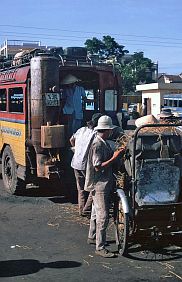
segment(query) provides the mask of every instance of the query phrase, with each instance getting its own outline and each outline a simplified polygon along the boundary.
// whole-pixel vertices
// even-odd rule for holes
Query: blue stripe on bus
[[[12,122],[16,123],[25,124],[25,120],[21,120],[15,119],[10,118],[0,117],[0,121]]]

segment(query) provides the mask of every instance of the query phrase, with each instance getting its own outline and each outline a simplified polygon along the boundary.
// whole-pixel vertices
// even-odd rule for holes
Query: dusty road
[[[48,196],[44,197],[30,196],[27,192],[27,196],[9,196],[4,193],[2,189],[3,185],[0,179],[1,194],[0,201],[0,223],[1,227],[0,256],[0,281],[50,281],[94,281],[163,281],[182,281],[182,256],[181,247],[172,247],[169,249],[161,249],[156,253],[138,248],[132,248],[129,259],[119,256],[112,259],[106,259],[95,256],[93,247],[86,244],[89,220],[86,218],[80,218],[77,214],[77,206],[71,203],[63,196]],[[108,232],[109,249],[116,251],[116,247],[113,240],[112,225],[111,223]]]

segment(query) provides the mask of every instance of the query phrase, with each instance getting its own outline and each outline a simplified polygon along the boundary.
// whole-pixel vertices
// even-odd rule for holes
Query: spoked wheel
[[[17,166],[11,149],[10,146],[6,146],[3,152],[2,159],[2,176],[5,188],[9,194],[15,194],[20,187],[22,188],[21,182],[17,177]]]
[[[129,213],[126,213],[123,211],[122,202],[120,199],[118,203],[118,208],[116,221],[117,233],[118,249],[119,253],[123,255],[127,255],[128,250],[129,236],[130,230]]]

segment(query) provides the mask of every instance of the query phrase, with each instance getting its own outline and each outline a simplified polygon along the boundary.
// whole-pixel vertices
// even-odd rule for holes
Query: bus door
[[[100,93],[99,89],[95,88],[96,89],[91,89],[85,90],[87,99],[91,101],[89,102],[88,100],[84,105],[84,120],[87,121],[91,120],[92,115],[96,112],[98,112],[100,111],[99,106],[99,97],[100,97],[99,93]]]
[[[111,117],[113,122],[113,124],[118,125],[118,120],[116,115],[117,111],[117,106],[118,102],[117,104],[118,95],[117,91],[113,89],[107,89],[105,90],[104,101],[104,109],[105,113]]]
[[[151,113],[151,98],[147,98],[147,104],[146,102],[147,106],[147,110],[145,111],[147,111],[147,115],[150,115]]]

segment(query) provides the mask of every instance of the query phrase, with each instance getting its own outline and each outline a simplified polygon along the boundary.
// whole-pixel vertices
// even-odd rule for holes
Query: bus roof
[[[11,68],[0,72],[0,84],[18,83],[22,83],[26,82],[30,68],[30,66],[26,66],[22,67],[16,68]]]
[[[176,99],[177,100],[181,100],[182,98],[182,93],[177,93],[179,94],[166,94],[162,97],[165,99],[169,99],[172,100]]]

